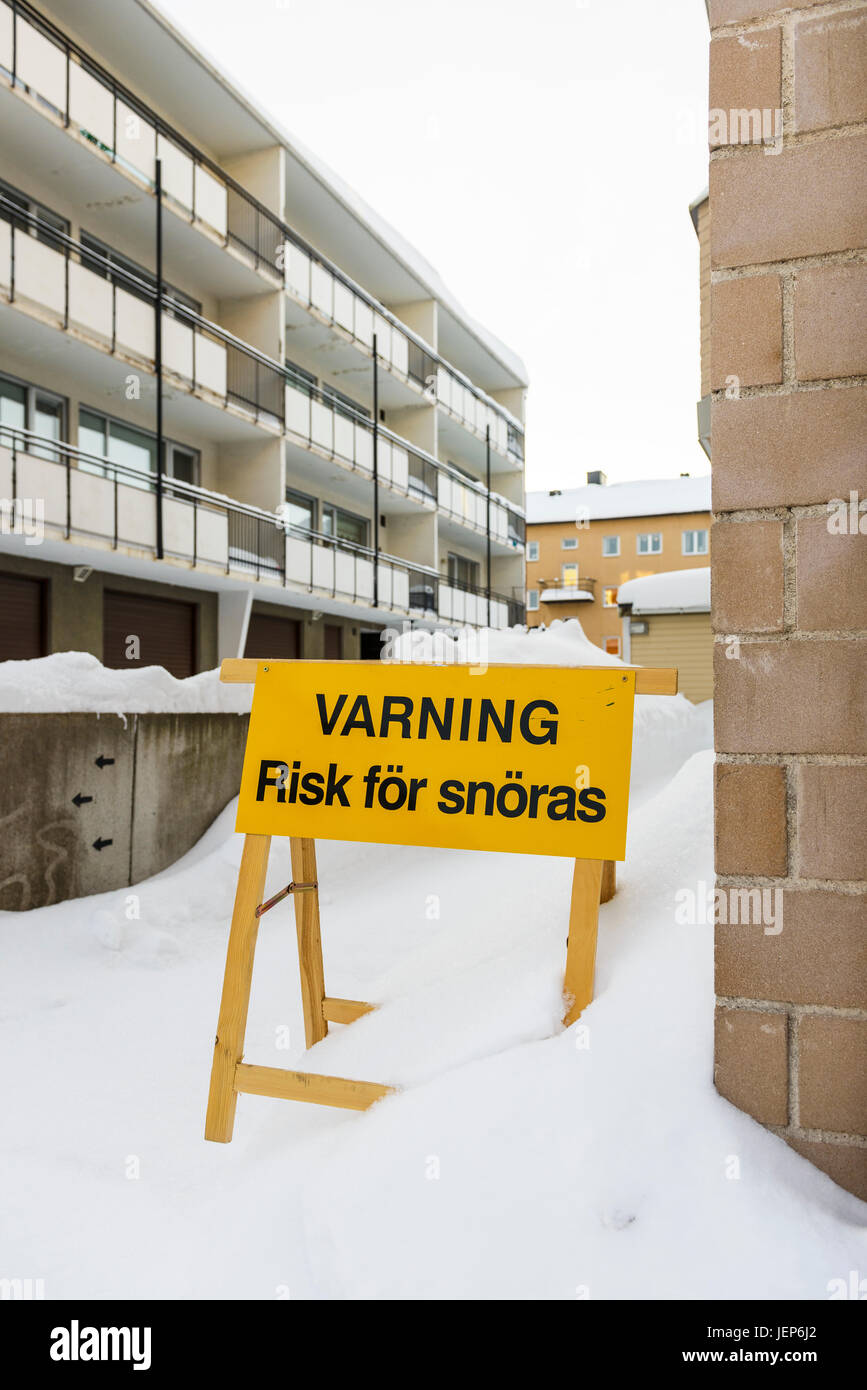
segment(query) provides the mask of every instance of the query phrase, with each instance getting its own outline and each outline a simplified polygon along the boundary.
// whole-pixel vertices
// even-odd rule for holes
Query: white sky
[[[707,183],[706,129],[708,28],[703,0],[440,0],[430,5],[401,0],[157,0],[285,128],[323,158],[431,261],[467,309],[524,357],[530,376],[527,449],[527,489],[580,485],[588,469],[603,468],[611,481],[704,472],[709,468],[696,438],[695,403],[699,394],[698,249],[687,206]]]

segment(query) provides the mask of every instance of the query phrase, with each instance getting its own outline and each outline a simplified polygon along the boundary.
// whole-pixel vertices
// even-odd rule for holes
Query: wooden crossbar
[[[634,670],[636,674],[635,693],[643,695],[675,695],[679,684],[677,668],[658,668],[629,666],[616,668],[601,666],[576,668],[584,670],[591,669],[610,674],[614,670]],[[226,658],[221,662],[220,682],[251,684],[255,683],[259,662],[251,658]],[[277,660],[268,662],[269,667],[282,664]],[[491,663],[491,668],[503,663]],[[534,669],[549,669],[541,666]],[[344,661],[335,664],[345,665]],[[293,660],[292,665],[299,664]]]
[[[235,1068],[234,1087],[236,1092],[276,1098],[302,1101],[361,1111],[365,1110],[385,1096],[394,1092],[395,1088],[371,1082],[352,1080],[339,1077],[241,1063]]]

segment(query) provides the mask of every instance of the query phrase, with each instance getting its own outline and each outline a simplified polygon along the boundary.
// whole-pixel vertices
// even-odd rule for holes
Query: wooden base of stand
[[[326,996],[321,939],[315,840],[294,837],[289,840],[293,883],[266,904],[263,899],[271,836],[247,834],[244,842],[230,932],[212,1068],[204,1138],[225,1144],[232,1140],[237,1097],[240,1093],[303,1101],[363,1111],[396,1089],[383,1084],[243,1063],[243,1054],[258,925],[263,912],[290,894],[294,900],[305,1036],[308,1049],[327,1035],[329,1022],[349,1024],[376,1008],[369,1003]],[[565,1024],[572,1024],[592,1000],[599,903],[610,900],[615,890],[615,867],[613,861],[575,860],[564,985]]]

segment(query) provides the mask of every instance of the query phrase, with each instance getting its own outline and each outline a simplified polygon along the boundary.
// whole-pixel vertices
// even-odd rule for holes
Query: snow
[[[711,474],[703,475],[605,484],[593,484],[557,492],[528,492],[526,496],[526,516],[528,525],[574,521],[582,517],[590,521],[598,520],[711,511]]]
[[[0,663],[0,712],[53,712],[92,711],[112,714],[198,712],[248,713],[251,701],[251,686],[220,684],[218,669],[184,679],[176,679],[162,667],[150,666],[120,670],[105,667],[95,656],[80,652],[65,652],[27,661],[8,661]]]
[[[323,842],[317,848],[328,993],[381,1002],[381,1008],[305,1053],[292,908],[281,904],[261,923],[245,1054],[248,1061],[389,1082],[403,1089],[362,1114],[243,1095],[231,1146],[204,1143],[202,1128],[230,912],[241,849],[230,804],[187,857],[138,887],[0,918],[0,1044],[4,1053],[4,1263],[8,1271],[44,1279],[46,1298],[662,1298],[826,1298],[828,1282],[864,1265],[863,1205],[716,1093],[712,1084],[712,927],[677,925],[675,893],[713,878],[710,707],[662,697],[637,699],[629,839],[615,899],[601,908],[595,999],[574,1027],[562,1029],[560,1000],[571,870],[568,860]],[[489,659],[618,666],[589,645],[576,622],[542,632],[489,634]],[[287,881],[288,845],[274,840],[266,895]]]
[[[619,586],[617,598],[620,605],[631,604],[633,615],[667,612],[710,612],[710,567],[702,567],[685,570],[664,572],[627,581]]]

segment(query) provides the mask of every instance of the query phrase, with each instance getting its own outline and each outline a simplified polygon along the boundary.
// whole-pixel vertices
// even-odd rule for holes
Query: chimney
[[[587,472],[587,483],[593,485],[598,485],[603,486],[607,484],[607,478],[605,473],[600,470]]]

